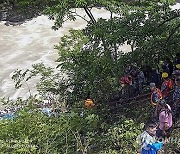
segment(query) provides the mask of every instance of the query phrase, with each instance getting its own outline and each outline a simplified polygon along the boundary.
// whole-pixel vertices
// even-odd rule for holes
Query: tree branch
[[[86,13],[89,17],[93,24],[97,23],[96,22],[96,21],[90,10],[86,7],[84,7],[84,9]]]
[[[164,21],[156,27],[158,28],[167,22],[172,20],[178,17],[180,17],[180,14],[177,13],[176,15]]]
[[[90,22],[86,19],[84,19],[86,18],[82,16],[77,13],[76,10],[74,11],[68,11],[71,13],[76,15],[74,16],[77,16],[86,21],[86,22]]]
[[[160,27],[167,22],[168,22],[178,17],[180,17],[180,11],[178,9],[176,13],[176,14],[172,17],[168,19],[165,20],[156,27],[153,29],[149,31],[152,32],[156,29]]]
[[[166,45],[168,43],[170,39],[176,32],[179,27],[180,29],[180,24],[178,24],[177,27],[174,28],[170,34],[166,41]]]

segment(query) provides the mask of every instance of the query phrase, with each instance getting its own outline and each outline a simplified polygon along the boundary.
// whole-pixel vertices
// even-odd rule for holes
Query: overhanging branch
[[[84,20],[84,21],[89,22],[86,18],[80,15],[75,11],[77,10],[73,11],[68,11],[71,13],[78,17],[79,17]]]
[[[172,31],[166,41],[166,45],[168,43],[170,39],[176,32],[180,27],[180,24],[178,24]]]
[[[96,21],[90,10],[86,7],[84,7],[84,9],[86,13],[89,17],[93,24],[97,22]]]
[[[178,17],[180,17],[180,14],[176,14],[176,15],[164,21],[156,27],[158,28],[167,22],[172,20]]]

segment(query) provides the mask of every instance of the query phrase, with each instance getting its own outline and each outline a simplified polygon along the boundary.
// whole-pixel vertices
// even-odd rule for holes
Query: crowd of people
[[[120,83],[122,87],[127,86],[125,85],[132,86],[134,90],[134,91],[139,92],[141,92],[143,90],[143,86],[145,83],[145,76],[143,71],[135,65],[127,65],[126,67],[125,65],[124,73],[122,77],[120,79]]]
[[[176,67],[180,67],[178,64],[180,64],[180,53],[177,53],[175,58],[174,62],[170,62],[172,61],[168,58],[164,58],[166,59],[160,62],[161,68],[155,69],[148,65],[139,67],[138,68],[137,64],[129,64],[124,67],[124,72],[119,81],[122,86],[129,85],[131,85],[135,90],[136,91],[141,92],[144,85],[151,83],[151,82],[156,84],[156,86],[160,86],[162,79],[161,77],[162,73],[168,73],[169,78],[170,78],[174,77],[172,76],[178,74],[178,71],[173,71],[179,69]]]
[[[143,89],[149,85],[151,92],[151,107],[152,109],[151,114],[152,116],[150,121],[146,125],[146,129],[141,135],[141,144],[142,142],[141,153],[144,154],[155,154],[161,149],[163,144],[158,140],[164,139],[170,137],[172,129],[173,123],[175,123],[175,120],[179,118],[180,112],[180,57],[180,53],[177,53],[175,58],[173,62],[168,58],[160,62],[160,68],[158,69],[151,68],[150,66],[139,67],[136,65],[129,65],[125,66],[124,72],[122,76],[119,81],[121,85],[122,89],[126,87],[134,90],[128,91],[124,91],[133,93],[127,96],[133,97],[142,93],[143,93]]]
[[[180,112],[180,60],[180,56],[178,53],[174,62],[174,67],[172,62],[168,59],[165,61],[167,62],[162,65],[162,71],[161,76],[162,80],[161,84],[158,80],[153,80],[157,82],[151,82],[150,84],[150,88],[152,92],[151,96],[152,116],[151,121],[147,123],[145,131],[141,134],[142,151],[140,152],[143,154],[156,154],[162,147],[162,142],[159,141],[166,138],[169,138],[171,134],[173,123],[175,123],[175,120],[179,118]]]

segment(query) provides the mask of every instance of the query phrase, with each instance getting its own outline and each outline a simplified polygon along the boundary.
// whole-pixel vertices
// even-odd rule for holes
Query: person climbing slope
[[[174,79],[176,79],[180,77],[180,64],[177,64],[175,70],[174,69],[172,76],[173,74]]]
[[[172,75],[174,68],[173,64],[170,59],[170,58],[167,57],[166,59],[166,63],[169,70],[169,77],[172,77]]]
[[[175,67],[177,64],[180,64],[180,53],[176,53],[176,56],[174,62]]]
[[[180,114],[180,78],[177,78],[175,81],[176,87],[175,85],[175,89],[173,95],[173,114],[175,118],[178,118]]]

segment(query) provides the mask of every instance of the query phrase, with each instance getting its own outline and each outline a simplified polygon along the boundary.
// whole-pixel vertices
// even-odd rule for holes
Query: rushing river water
[[[28,97],[28,90],[26,86],[23,87],[23,89],[15,90],[14,86],[14,82],[11,80],[12,72],[18,69],[24,69],[31,68],[31,65],[42,62],[51,67],[56,66],[55,61],[57,57],[57,52],[54,48],[54,45],[58,44],[60,37],[68,33],[69,28],[80,29],[85,27],[87,23],[83,19],[79,18],[74,22],[68,21],[63,24],[63,27],[56,31],[52,30],[51,27],[53,25],[53,21],[51,21],[45,16],[40,16],[19,26],[4,26],[4,22],[0,22],[0,81],[0,97],[9,97],[13,99],[20,97]],[[97,18],[106,18],[110,17],[110,13],[102,9],[93,9],[93,15]],[[35,85],[35,81],[31,81],[27,83],[29,83],[30,87],[35,94],[35,90],[36,92]],[[122,49],[125,53],[131,50],[128,46],[123,46]],[[78,9],[78,11],[81,15],[85,15],[84,10]],[[179,4],[172,9],[180,8]]]
[[[4,22],[0,22],[0,69],[1,67],[0,74],[0,97],[10,97],[14,99],[18,97],[28,97],[28,90],[26,86],[23,87],[23,89],[15,90],[14,83],[11,79],[12,73],[17,69],[24,69],[31,68],[31,65],[42,62],[51,67],[56,66],[55,61],[57,58],[57,52],[54,48],[54,45],[58,44],[60,37],[68,33],[69,28],[77,29],[81,29],[85,27],[87,23],[83,19],[79,18],[75,21],[68,21],[63,24],[63,27],[56,31],[52,30],[51,28],[53,25],[53,21],[49,20],[47,16],[40,16],[19,26],[4,26]],[[102,9],[93,9],[93,13],[96,18],[100,18],[101,17],[106,18],[110,16],[109,12]],[[35,81],[28,81],[28,83],[32,92],[35,92]],[[78,9],[77,11],[84,16],[85,14],[84,10]]]

